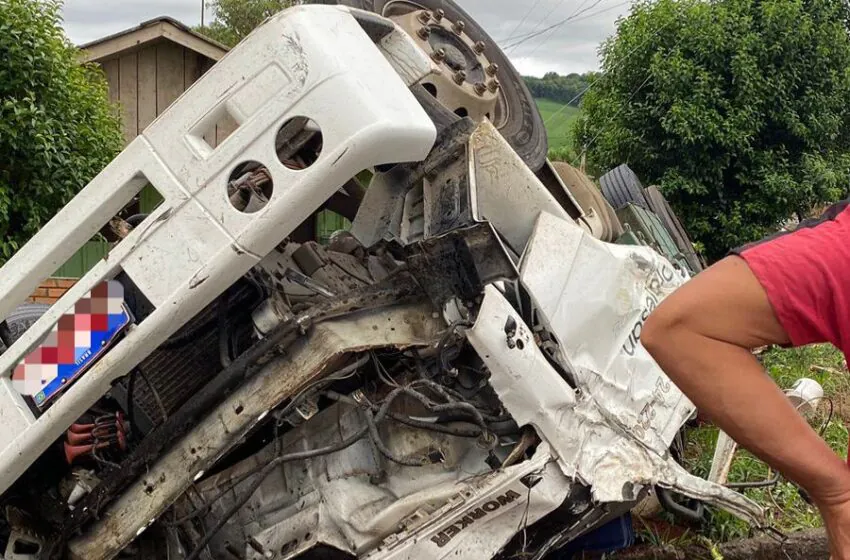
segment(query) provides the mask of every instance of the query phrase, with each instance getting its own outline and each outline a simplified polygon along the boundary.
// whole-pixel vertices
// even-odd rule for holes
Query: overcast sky
[[[537,33],[567,18],[574,18],[556,29],[530,38],[514,48],[505,49],[522,74],[539,76],[548,71],[556,71],[560,74],[598,69],[597,49],[600,42],[614,32],[617,18],[627,13],[628,5],[622,0],[459,0],[460,4],[504,47],[530,34]],[[137,25],[143,21],[163,15],[171,16],[189,25],[197,25],[200,19],[201,0],[113,0],[107,4],[104,0],[65,0],[65,28],[72,41],[81,44]]]

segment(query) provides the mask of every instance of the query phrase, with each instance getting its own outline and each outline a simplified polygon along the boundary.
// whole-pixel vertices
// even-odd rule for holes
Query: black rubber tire
[[[531,94],[521,76],[501,49],[496,43],[473,18],[452,0],[359,0],[307,0],[314,4],[344,5],[369,11],[383,16],[385,8],[393,4],[416,4],[427,10],[444,10],[447,18],[455,21],[461,18],[466,24],[466,32],[474,41],[482,41],[486,44],[485,54],[489,60],[499,66],[499,78],[505,102],[510,109],[508,120],[498,128],[501,134],[532,171],[538,171],[544,164],[548,154],[548,138],[542,118]]]
[[[7,333],[4,333],[4,339],[9,338],[3,342],[12,344],[26,332],[51,306],[44,304],[27,303],[20,306],[10,313],[5,322],[8,328]]]
[[[703,264],[700,259],[695,250],[691,239],[683,225],[674,212],[666,199],[656,185],[645,188],[645,196],[649,205],[649,209],[658,216],[668,231],[688,263],[695,273],[704,269]]]
[[[631,203],[648,210],[649,206],[644,194],[644,189],[639,178],[625,163],[608,172],[600,178],[600,185],[604,196],[616,211],[627,205]]]

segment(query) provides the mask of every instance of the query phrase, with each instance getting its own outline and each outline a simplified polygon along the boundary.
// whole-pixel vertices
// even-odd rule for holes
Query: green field
[[[580,109],[571,106],[564,109],[564,104],[547,99],[537,99],[536,101],[548,131],[549,143],[549,147],[556,150],[572,147],[572,129],[575,121],[580,114]]]

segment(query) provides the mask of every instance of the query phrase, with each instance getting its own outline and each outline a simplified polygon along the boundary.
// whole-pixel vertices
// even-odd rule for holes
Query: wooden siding
[[[129,143],[148,126],[213,65],[214,61],[194,51],[167,40],[163,40],[127,54],[101,62],[109,87],[110,100],[120,105],[125,139],[125,143]],[[206,139],[214,148],[238,126],[231,119],[219,124]]]

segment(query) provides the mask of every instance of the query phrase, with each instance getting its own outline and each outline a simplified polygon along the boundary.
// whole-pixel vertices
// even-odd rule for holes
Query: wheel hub
[[[486,55],[487,45],[483,42],[476,42],[465,32],[466,24],[462,20],[450,21],[441,11],[416,10],[407,13],[391,16],[418,44],[423,50],[429,54],[437,67],[436,71],[421,81],[425,87],[440,103],[460,116],[467,116],[477,122],[486,118],[493,120],[500,92],[498,76],[498,67],[490,62]]]

